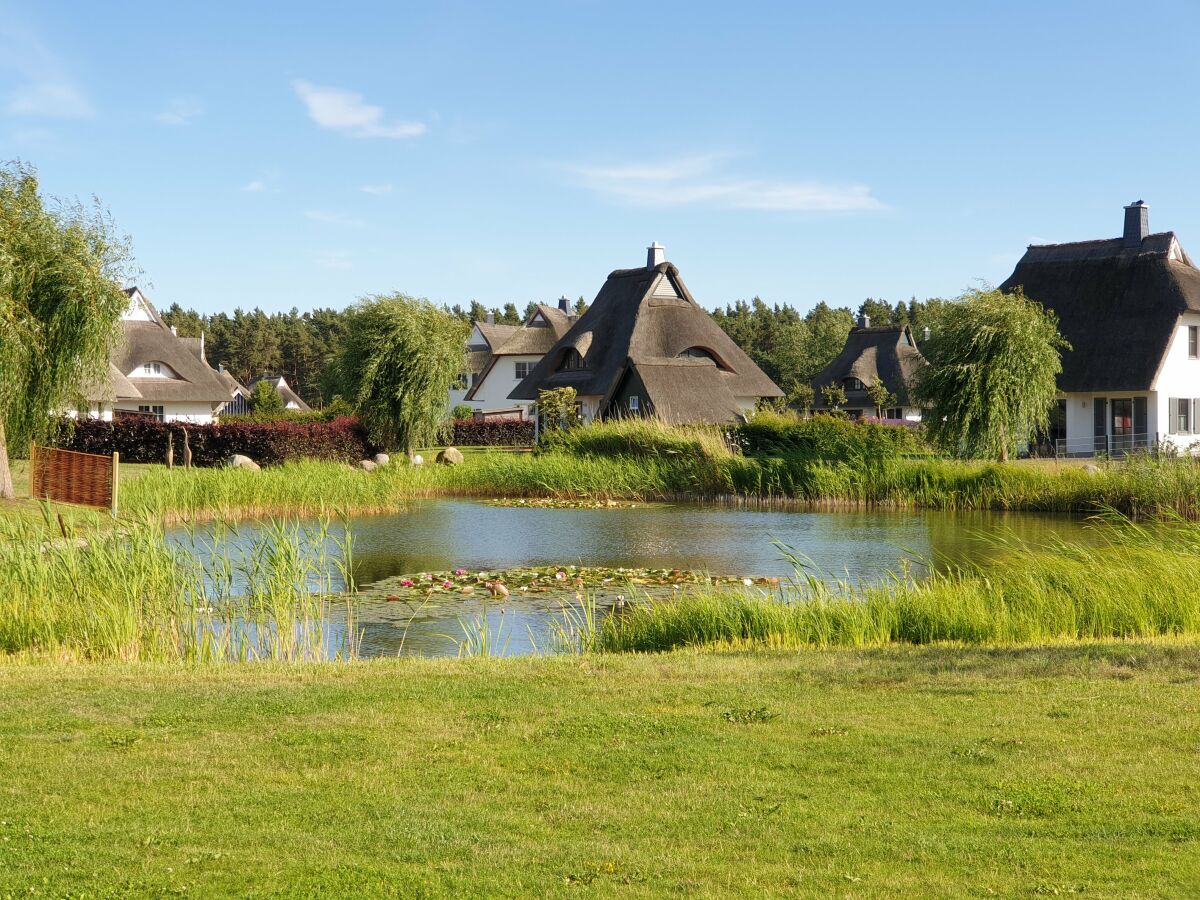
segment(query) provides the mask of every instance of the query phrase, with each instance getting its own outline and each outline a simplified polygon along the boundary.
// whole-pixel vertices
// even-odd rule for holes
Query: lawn
[[[395,660],[308,668],[0,664],[0,895],[115,896],[184,893],[197,896],[653,896],[1018,896],[1078,892],[1091,896],[1185,896],[1200,882],[1200,657],[1194,644],[1116,644],[1020,649],[899,648],[759,654],[707,653],[488,661]]]

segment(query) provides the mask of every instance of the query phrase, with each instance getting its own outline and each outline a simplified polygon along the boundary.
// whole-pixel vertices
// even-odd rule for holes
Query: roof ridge
[[[1068,242],[1055,242],[1036,244],[1032,243],[1027,245],[1027,249],[1032,248],[1055,247],[1068,247],[1123,242],[1123,237],[1118,237],[1092,239]],[[1175,237],[1175,231],[1153,232],[1141,240],[1145,241],[1152,238]]]

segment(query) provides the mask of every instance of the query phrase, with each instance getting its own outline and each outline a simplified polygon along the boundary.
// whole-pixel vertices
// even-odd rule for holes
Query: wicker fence
[[[119,454],[114,453],[110,456],[91,454],[33,445],[30,450],[30,491],[32,498],[111,509],[115,515],[117,509],[118,493]]]

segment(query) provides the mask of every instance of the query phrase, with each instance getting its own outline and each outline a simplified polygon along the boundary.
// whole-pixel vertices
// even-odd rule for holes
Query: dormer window
[[[716,359],[710,351],[701,347],[690,347],[677,354],[677,358],[689,358],[708,359],[716,363]]]
[[[865,391],[865,385],[861,380],[855,377],[848,377],[843,380],[843,388],[847,391]]]
[[[584,368],[584,359],[575,349],[568,349],[564,354],[558,368],[559,371],[580,369]]]
[[[157,376],[162,374],[162,368],[160,363],[156,362],[146,362],[143,367],[143,374],[149,376]]]

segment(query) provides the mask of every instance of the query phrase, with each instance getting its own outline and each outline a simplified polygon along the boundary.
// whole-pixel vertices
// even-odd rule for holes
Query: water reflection
[[[337,557],[350,529],[355,580],[360,587],[395,575],[464,567],[475,570],[571,564],[695,569],[718,575],[749,576],[791,575],[792,569],[773,544],[779,540],[804,555],[828,578],[876,584],[908,567],[922,575],[929,560],[938,568],[964,562],[985,563],[1003,553],[995,538],[1004,535],[1041,547],[1057,541],[1086,542],[1093,538],[1085,520],[1037,514],[879,510],[816,511],[687,506],[605,509],[506,508],[466,501],[440,500],[417,503],[399,513],[331,523],[323,537],[328,555]],[[528,596],[488,605],[476,598],[444,599],[425,605],[365,600],[354,604],[352,626],[362,655],[454,655],[465,624],[481,616],[508,654],[537,652],[550,646],[550,621],[562,615],[559,601]],[[236,553],[262,536],[262,526],[246,522],[221,538],[227,552]],[[176,530],[168,538],[199,553],[214,538],[212,527],[191,532]],[[334,604],[328,625],[332,638],[345,634],[346,610]],[[612,603],[613,595],[597,597],[602,608]],[[313,522],[306,532],[320,535],[320,527]],[[343,588],[335,574],[332,588]]]

